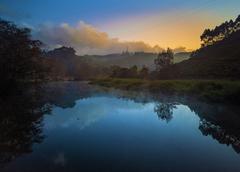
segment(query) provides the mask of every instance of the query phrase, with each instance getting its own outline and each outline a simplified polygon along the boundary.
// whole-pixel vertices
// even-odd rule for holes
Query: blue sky
[[[227,20],[236,18],[240,13],[240,0],[153,0],[0,0],[0,17],[13,21],[19,24],[23,24],[30,27],[37,28],[41,25],[51,25],[61,27],[63,23],[69,25],[67,30],[79,30],[79,22],[85,23],[86,25],[81,24],[81,27],[90,28],[91,32],[96,31],[97,35],[103,32],[107,34],[107,39],[118,38],[119,41],[134,41],[132,42],[141,41],[150,46],[158,45],[164,48],[168,46],[175,48],[181,46],[191,49],[197,48],[200,44],[199,36],[205,28],[211,28]],[[88,48],[89,52],[93,50],[93,47]]]
[[[49,22],[47,21],[55,22],[59,22],[66,21],[74,23],[80,19],[95,23],[100,22],[103,20],[107,20],[116,17],[120,17],[130,15],[134,15],[140,13],[145,13],[151,11],[155,11],[161,9],[165,10],[170,8],[181,3],[179,0],[162,1],[156,0],[1,0],[2,6],[9,9],[9,11],[16,12],[16,14],[21,14],[27,16],[25,19],[34,23]],[[18,20],[17,16],[15,16]]]
[[[184,9],[187,11],[208,10],[217,11],[221,14],[225,14],[228,16],[232,16],[236,15],[237,10],[239,10],[240,2],[239,0],[200,0],[202,1],[194,0],[0,0],[0,10],[3,8],[13,14],[9,16],[2,14],[3,16],[16,21],[24,21],[29,22],[33,24],[37,24],[45,22],[49,22],[58,23],[63,22],[74,23],[80,20],[86,21],[93,24],[98,24],[116,18],[121,18],[129,16],[141,15],[151,13],[157,12],[161,12],[178,9]]]

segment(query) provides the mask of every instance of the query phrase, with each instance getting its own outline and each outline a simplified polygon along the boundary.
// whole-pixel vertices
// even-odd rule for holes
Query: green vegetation
[[[156,92],[169,94],[188,95],[193,95],[198,97],[201,99],[209,100],[215,102],[223,102],[236,103],[240,102],[240,81],[214,80],[152,80],[130,79],[125,79],[110,78],[106,79],[102,79],[94,80],[89,83],[93,84],[98,85],[106,87],[112,87],[117,89],[134,90],[147,90],[152,92]]]

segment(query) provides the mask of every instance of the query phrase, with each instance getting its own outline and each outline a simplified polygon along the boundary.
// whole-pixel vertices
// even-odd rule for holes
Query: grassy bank
[[[94,80],[90,82],[91,84],[114,88],[118,89],[131,90],[147,90],[153,92],[159,92],[168,94],[191,95],[198,96],[199,98],[217,102],[221,102],[240,103],[240,81],[215,80],[152,80],[130,79],[116,79],[110,78],[108,79],[100,79]]]

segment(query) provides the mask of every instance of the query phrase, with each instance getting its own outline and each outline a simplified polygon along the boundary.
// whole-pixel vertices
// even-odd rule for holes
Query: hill
[[[95,64],[98,65],[107,67],[116,65],[122,67],[127,67],[127,68],[131,67],[135,65],[141,68],[143,66],[145,66],[153,70],[155,68],[154,65],[154,61],[156,58],[158,54],[154,53],[136,52],[134,53],[129,53],[117,54],[113,54],[102,56],[94,55],[96,56],[88,56],[90,55],[82,56],[82,57],[88,61],[90,61]],[[176,53],[174,56],[174,63],[178,63],[182,61],[186,60],[190,58],[190,52],[179,52],[181,53]]]
[[[45,57],[47,65],[48,66],[50,70],[49,79],[52,80],[87,80],[91,78],[100,77],[107,75],[108,71],[103,67],[97,65],[92,62],[91,59],[87,59],[81,56],[78,56],[73,48],[63,47],[61,47],[48,52],[46,52],[42,55]]]
[[[171,66],[162,70],[159,74],[158,78],[163,79],[240,79],[240,26],[240,17],[238,17],[235,22],[231,21],[218,26],[212,31],[207,31],[209,33],[206,37],[206,32],[200,38],[204,39],[204,43],[200,49],[193,53],[190,59],[177,64]]]
[[[92,78],[99,77],[103,77],[110,74],[110,66],[116,66],[125,67],[129,68],[135,65],[140,68],[144,66],[148,67],[151,71],[155,69],[154,60],[157,56],[157,54],[153,53],[138,52],[134,53],[111,54],[107,55],[92,55],[78,56],[73,48],[61,47],[44,53],[43,56],[47,59],[46,62],[51,70],[51,79],[58,80],[86,80]],[[191,53],[183,53],[179,53],[175,54],[175,62],[179,62],[189,58]]]

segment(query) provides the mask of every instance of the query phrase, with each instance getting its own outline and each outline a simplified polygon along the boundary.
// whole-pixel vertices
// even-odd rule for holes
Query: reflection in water
[[[240,153],[240,117],[238,107],[234,106],[218,104],[211,104],[195,100],[194,98],[184,97],[178,97],[155,94],[148,92],[134,92],[122,91],[90,86],[86,83],[76,82],[67,82],[63,83],[51,83],[46,85],[40,90],[25,90],[26,93],[20,96],[12,96],[5,100],[0,100],[0,165],[5,166],[23,154],[28,154],[32,153],[34,143],[43,143],[44,139],[43,129],[59,129],[59,125],[62,129],[62,132],[69,132],[67,136],[75,131],[77,128],[71,129],[72,126],[76,126],[82,130],[90,128],[90,135],[93,135],[90,140],[97,136],[102,141],[101,132],[109,130],[100,127],[96,130],[99,132],[94,135],[91,126],[98,121],[110,120],[109,125],[112,130],[117,130],[115,126],[111,126],[112,118],[106,118],[104,117],[119,114],[121,116],[128,114],[127,120],[131,121],[134,127],[136,119],[129,114],[135,114],[140,108],[144,112],[149,112],[149,108],[163,121],[168,122],[167,126],[171,125],[170,121],[177,117],[174,112],[180,107],[177,105],[184,105],[199,117],[199,124],[198,128],[204,136],[210,136],[221,144],[232,146],[236,153]],[[62,167],[66,167],[69,162],[65,150],[57,150],[51,158],[51,162]],[[124,131],[124,126],[127,121],[122,122],[119,116],[119,121],[120,129]],[[95,152],[100,152],[102,148],[97,146]],[[131,130],[124,132],[127,138]],[[123,141],[123,145],[119,144],[119,149],[124,145]],[[46,118],[44,114],[50,114]],[[54,134],[57,135],[61,134],[61,132]],[[100,156],[98,153],[93,156]],[[177,136],[177,131],[173,135]],[[89,144],[84,142],[81,144]]]
[[[41,101],[41,97],[35,93],[37,91],[30,87],[28,91],[27,89],[23,94],[16,96],[17,95],[12,95],[5,99],[0,101],[0,164],[3,165],[13,160],[19,156],[23,154],[30,153],[32,152],[32,147],[34,143],[41,143],[44,137],[42,134],[42,124],[43,114],[50,113],[50,106]]]
[[[235,152],[240,153],[240,111],[238,106],[222,104],[218,104],[202,102],[193,98],[187,97],[178,97],[163,95],[154,94],[147,92],[143,92],[141,93],[137,92],[119,91],[115,91],[113,95],[126,99],[130,99],[135,101],[144,103],[153,101],[159,103],[155,103],[154,111],[160,119],[164,121],[169,122],[173,119],[173,110],[176,109],[176,105],[185,105],[189,107],[191,111],[195,112],[200,119],[199,130],[206,136],[210,135],[214,139],[218,140],[220,144],[232,145]]]
[[[202,133],[206,136],[211,135],[213,139],[215,139],[219,141],[219,143],[229,145],[231,145],[236,152],[239,153],[240,153],[240,138],[238,136],[232,135],[230,134],[219,126],[215,125],[210,122],[209,122],[204,119],[203,118],[200,122],[200,124],[199,128]]]
[[[11,94],[8,98],[0,99],[0,167],[3,166],[12,161],[19,156],[30,153],[32,152],[32,148],[34,143],[41,143],[45,137],[42,133],[43,123],[42,124],[44,114],[50,114],[52,106],[57,106],[65,108],[74,107],[76,100],[87,97],[91,94],[91,90],[88,84],[78,83],[71,83],[66,82],[62,83],[52,83],[42,86],[28,86],[30,85],[23,86]],[[63,157],[61,153],[58,158],[54,162],[63,164]]]
[[[93,98],[89,99],[83,99],[79,101],[76,101],[76,106],[73,108],[61,108],[57,107],[52,111],[52,115],[58,117],[56,118],[49,118],[45,121],[45,125],[46,125],[48,129],[51,129],[59,127],[67,129],[68,128],[72,126],[77,122],[77,126],[79,129],[83,129],[86,127],[91,125],[103,117],[106,112],[102,106],[101,101],[106,101],[103,97],[102,99],[96,98]],[[64,110],[64,113],[61,112]]]
[[[173,117],[173,109],[177,108],[176,107],[176,105],[172,103],[160,103],[156,104],[154,108],[154,112],[156,112],[156,113],[161,120],[165,120],[166,122],[170,122]]]
[[[44,100],[50,104],[54,105],[58,107],[65,108],[72,108],[76,105],[76,101],[82,99],[90,97],[93,95],[95,95],[99,92],[96,89],[89,85],[85,82],[54,82],[44,85],[44,87],[43,87],[45,95],[44,96],[45,99]]]
[[[188,97],[179,97],[164,95],[157,94],[155,93],[153,94],[149,92],[134,92],[114,90],[109,93],[120,98],[129,99],[133,100],[139,103],[145,103],[154,101],[155,103],[154,111],[160,119],[164,121],[169,122],[173,119],[173,110],[176,109],[176,105],[180,105],[180,104],[188,106],[190,110],[194,112],[198,115],[200,119],[199,130],[206,136],[210,135],[214,139],[218,140],[220,144],[232,145],[232,146],[236,153],[240,153],[240,111],[238,106],[228,105],[222,104],[218,104],[202,102],[196,99]]]
[[[64,153],[61,153],[57,154],[57,155],[54,159],[54,164],[62,166],[65,166],[66,162],[66,159]]]

